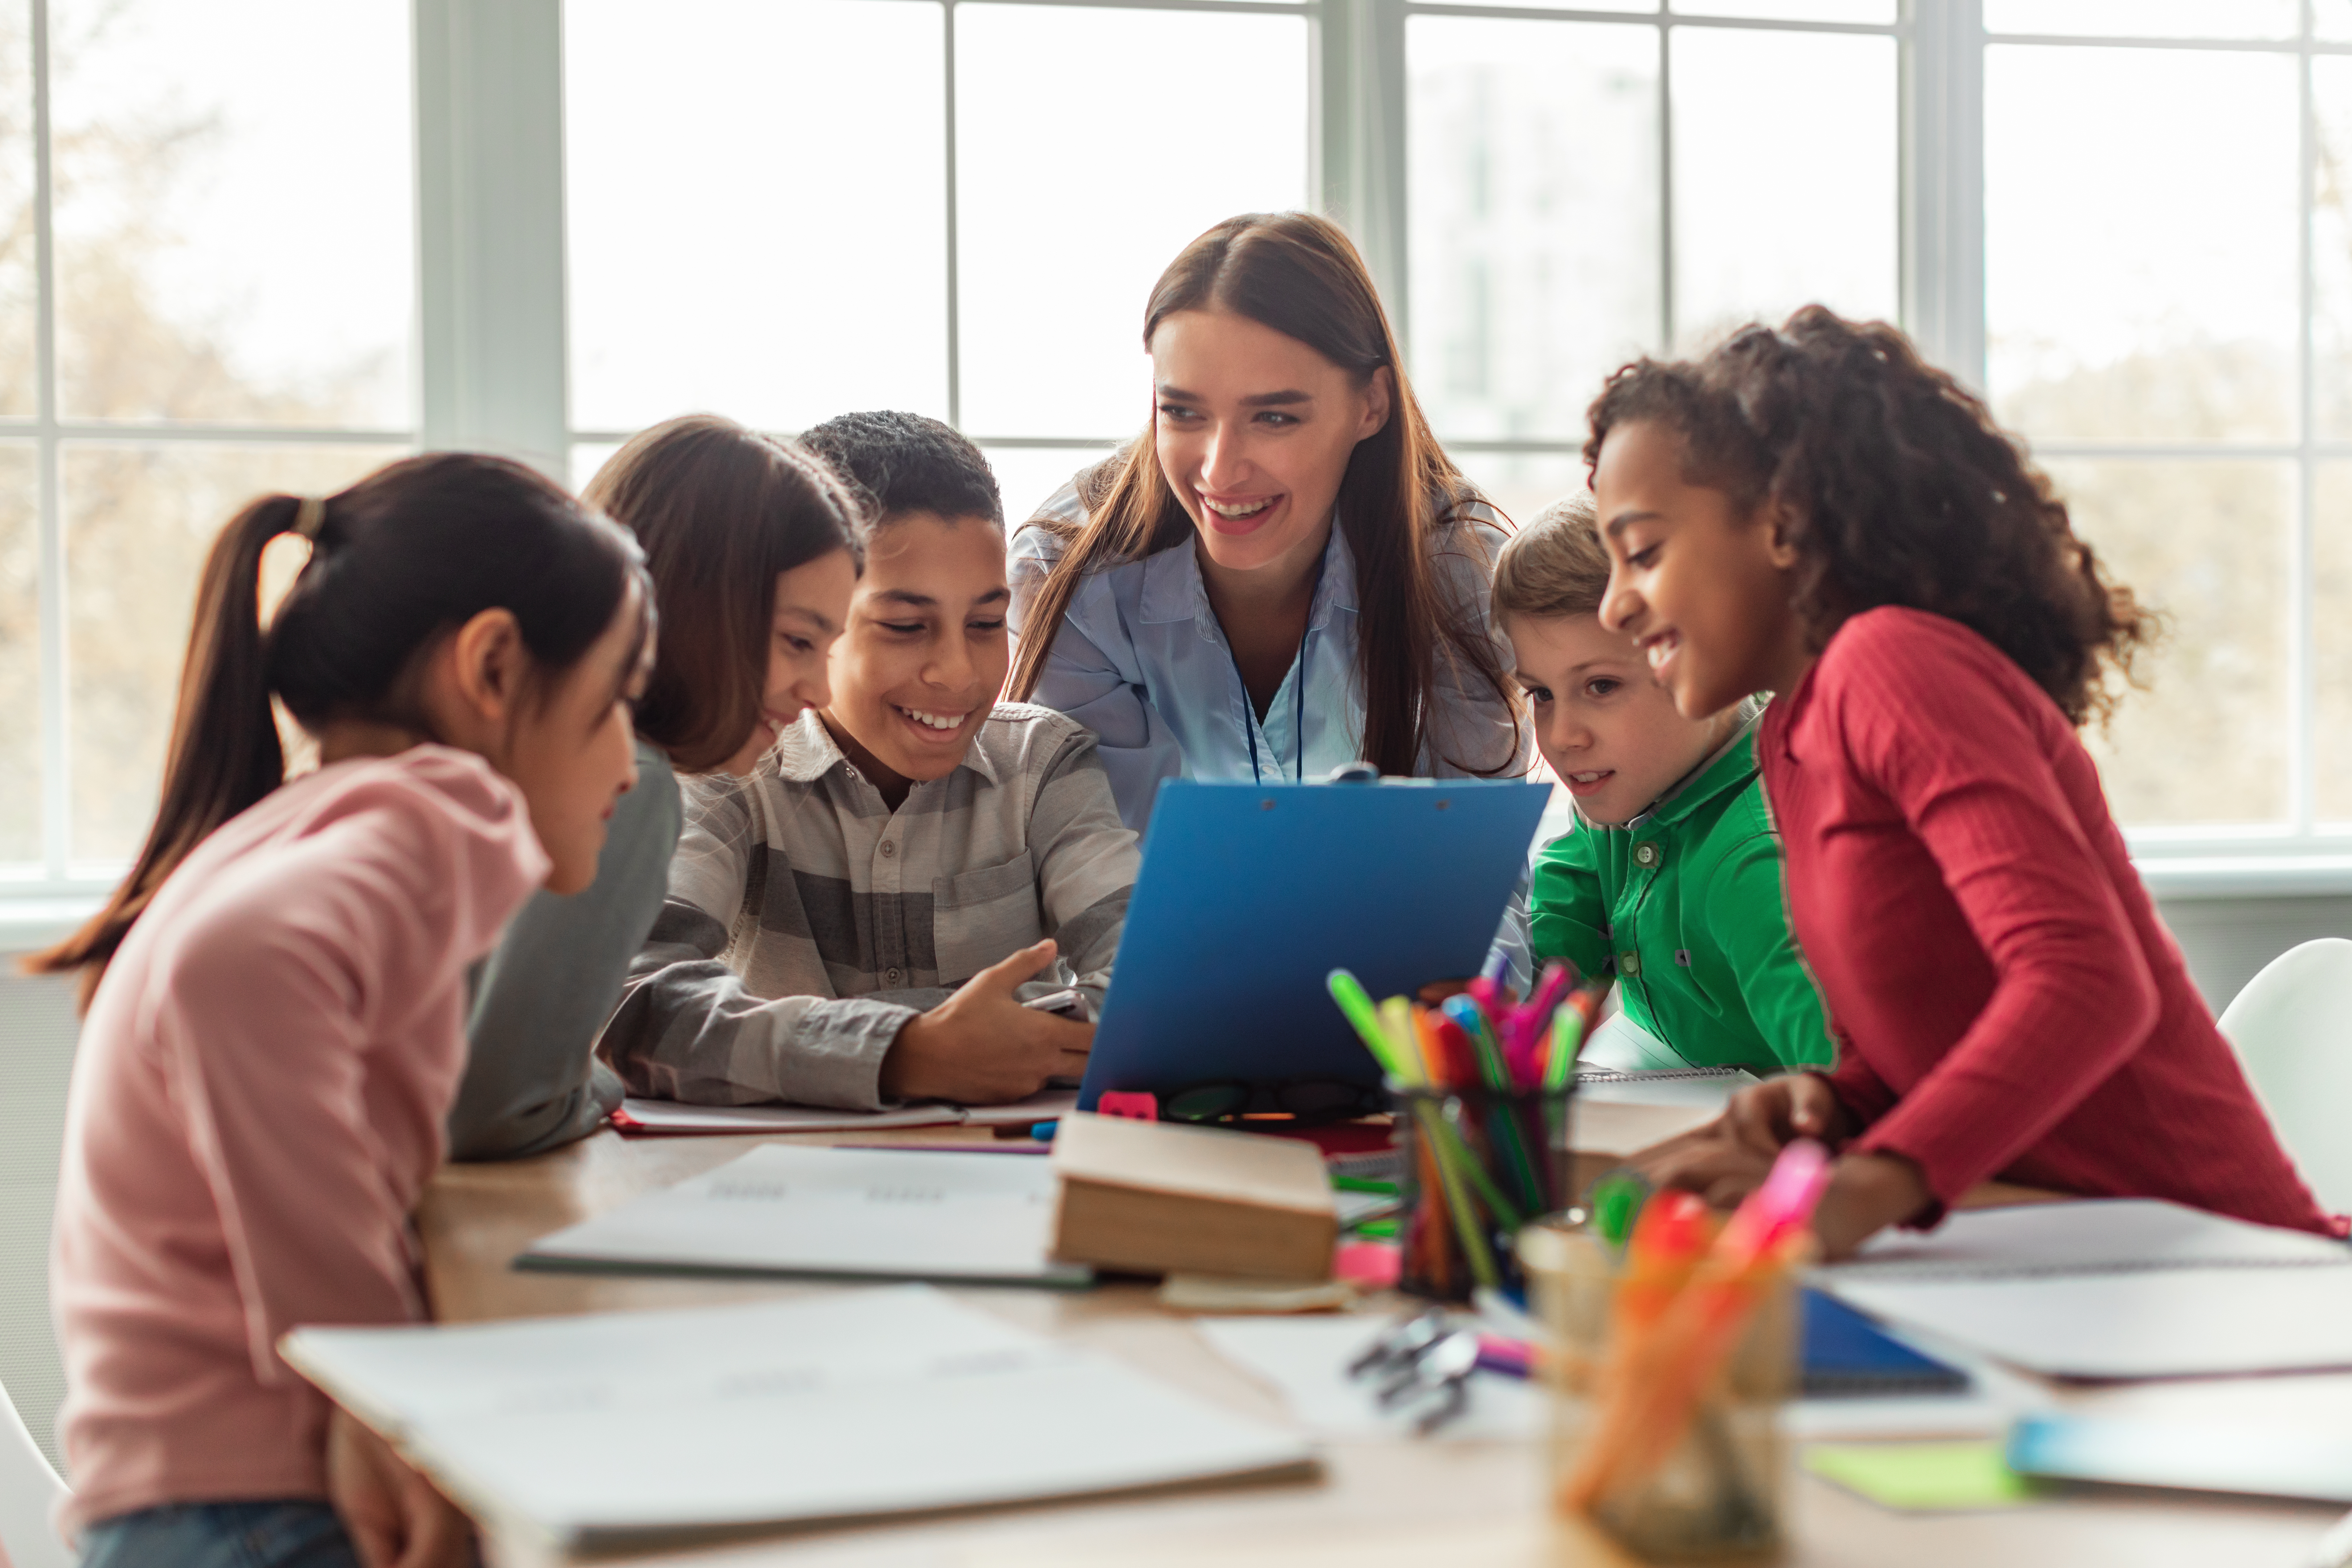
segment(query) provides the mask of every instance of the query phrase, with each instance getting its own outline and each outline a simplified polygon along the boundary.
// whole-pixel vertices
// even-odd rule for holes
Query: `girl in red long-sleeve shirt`
[[[2076,728],[2114,700],[2105,676],[2128,667],[2151,633],[2149,619],[2072,531],[2065,507],[1977,400],[1920,360],[1900,332],[1807,307],[1778,330],[1752,326],[1696,363],[1639,362],[1616,374],[1592,409],[1589,460],[1613,571],[1603,621],[1633,635],[1685,714],[1716,712],[1756,690],[1777,691],[1757,746],[1784,842],[1791,921],[1841,1042],[1834,1071],[1774,1079],[1740,1095],[1718,1124],[1644,1155],[1652,1177],[1728,1202],[1754,1184],[1786,1140],[1821,1136],[1841,1152],[1816,1227],[1832,1257],[1888,1224],[1932,1225],[1965,1189],[1991,1177],[2084,1194],[2163,1198],[2258,1222],[2342,1235],[2345,1224],[2322,1213],[2279,1144],[2136,874]]]

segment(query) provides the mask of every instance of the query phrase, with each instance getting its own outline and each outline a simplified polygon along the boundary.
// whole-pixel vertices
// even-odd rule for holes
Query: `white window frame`
[[[111,879],[69,860],[64,539],[58,485],[60,446],[77,440],[324,442],[498,451],[567,479],[573,444],[620,439],[626,432],[574,429],[568,406],[561,0],[413,0],[418,245],[415,428],[358,430],[63,420],[55,404],[54,265],[49,218],[47,0],[30,0],[34,51],[39,402],[33,419],[0,420],[0,439],[33,442],[38,452],[44,863],[0,891],[0,928],[17,947],[60,931],[85,913]],[[1667,39],[1679,27],[1867,34],[1896,37],[1900,62],[1900,299],[1903,321],[1927,355],[1978,389],[1985,380],[1983,59],[1989,43],[2247,49],[2298,56],[2303,112],[2302,427],[2294,443],[2220,447],[2037,442],[2041,458],[2246,456],[2294,459],[2300,474],[2290,578],[2295,720],[2292,824],[2260,831],[2145,831],[2131,836],[2143,876],[2165,897],[2352,892],[2352,834],[2321,833],[2312,820],[2309,739],[2314,710],[2308,597],[2313,465],[2352,454],[2352,445],[2311,439],[2311,58],[2352,48],[2311,43],[2308,3],[2299,38],[2261,43],[1989,36],[1979,0],[1906,0],[1891,26],[1405,0],[992,0],[989,3],[1304,15],[1310,22],[1311,188],[1323,209],[1350,227],[1402,331],[1408,309],[1405,20],[1413,14],[1651,25],[1660,35],[1661,116],[1670,114]],[[947,33],[948,362],[950,416],[960,416],[953,32],[960,0],[870,0],[940,5]],[[983,447],[1111,447],[1099,433],[1068,437],[972,432]],[[1671,341],[1673,250],[1671,191],[1663,211],[1661,342]],[[1568,453],[1576,442],[1476,440],[1454,445],[1480,453]]]

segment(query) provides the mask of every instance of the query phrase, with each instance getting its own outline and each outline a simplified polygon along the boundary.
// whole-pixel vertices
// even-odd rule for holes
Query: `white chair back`
[[[2334,1213],[2352,1212],[2352,941],[2331,938],[2305,942],[2276,958],[2248,983],[2221,1016],[2219,1027],[2234,1047],[2278,1135],[2324,1207]]]
[[[0,1545],[9,1568],[73,1568],[73,1555],[58,1535],[52,1521],[57,1506],[68,1495],[68,1489],[40,1450],[4,1388],[0,1388]]]

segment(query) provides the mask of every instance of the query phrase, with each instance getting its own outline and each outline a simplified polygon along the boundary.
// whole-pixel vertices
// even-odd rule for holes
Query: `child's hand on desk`
[[[336,1405],[331,1414],[327,1449],[327,1485],[331,1501],[366,1568],[463,1568],[476,1560],[471,1522],[374,1433]]]
[[[882,1093],[892,1099],[944,1100],[964,1104],[1005,1104],[1038,1093],[1053,1077],[1078,1078],[1084,1071],[1094,1026],[1022,1005],[1014,997],[1015,988],[1053,963],[1056,944],[1047,939],[974,974],[949,1000],[907,1022],[885,1058],[881,1074]]]
[[[1811,1138],[1836,1150],[1857,1130],[1852,1117],[1825,1079],[1812,1073],[1790,1073],[1769,1079],[1734,1094],[1721,1121],[1727,1135],[1769,1158],[1776,1157],[1781,1147],[1798,1138]]]
[[[1792,1074],[1769,1079],[1739,1092],[1717,1121],[1643,1152],[1629,1163],[1656,1187],[1692,1191],[1720,1210],[1734,1207],[1762,1184],[1784,1144],[1799,1137],[1813,1138],[1836,1149],[1856,1131],[1853,1118],[1822,1079],[1814,1074]],[[1869,1235],[1917,1215],[1934,1200],[1916,1166],[1902,1156],[1884,1152],[1841,1155],[1812,1223],[1826,1261],[1848,1258]]]

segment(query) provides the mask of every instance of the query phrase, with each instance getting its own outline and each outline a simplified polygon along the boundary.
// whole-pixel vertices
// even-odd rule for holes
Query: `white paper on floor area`
[[[1294,1470],[1312,1461],[1307,1442],[1172,1390],[1112,1359],[1055,1342],[953,1301],[930,1287],[904,1285],[739,1307],[581,1316],[457,1327],[298,1331],[283,1342],[288,1360],[332,1395],[397,1440],[454,1496],[492,1515],[530,1521],[561,1542],[586,1543],[631,1532],[870,1516]]]
[[[1202,1318],[1193,1326],[1217,1352],[1282,1397],[1295,1420],[1318,1436],[1351,1438],[1410,1436],[1416,1408],[1385,1413],[1377,1405],[1375,1383],[1349,1381],[1345,1368],[1362,1351],[1394,1327],[1397,1320],[1388,1316],[1349,1315],[1320,1318]],[[1469,1409],[1444,1426],[1430,1440],[1525,1439],[1543,1435],[1549,1414],[1540,1384],[1481,1371],[1471,1377]]]
[[[793,1273],[1086,1284],[1091,1270],[1049,1257],[1056,1177],[1048,1162],[985,1152],[897,1151],[770,1143],[709,1172],[538,1240],[520,1259],[532,1266]]]

